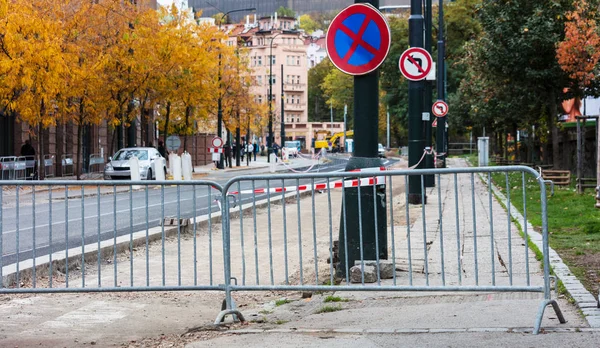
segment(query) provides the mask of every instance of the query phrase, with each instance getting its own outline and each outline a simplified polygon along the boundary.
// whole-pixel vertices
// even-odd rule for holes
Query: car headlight
[[[109,163],[107,165],[106,163],[105,170],[109,170],[111,171],[113,170],[113,166]]]

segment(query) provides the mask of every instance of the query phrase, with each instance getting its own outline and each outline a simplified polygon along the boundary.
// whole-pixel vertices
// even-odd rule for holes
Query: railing
[[[164,181],[158,182],[78,181],[0,181],[0,235],[6,236],[0,246],[0,279],[5,280],[0,293],[92,292],[218,290],[225,292],[226,308],[218,315],[215,324],[231,313],[244,320],[231,298],[234,291],[430,291],[451,292],[536,292],[544,294],[535,322],[534,333],[539,331],[545,308],[552,305],[560,321],[564,320],[550,289],[546,194],[544,181],[528,166],[499,167],[380,171],[378,167],[369,171],[247,176],[232,179],[223,186],[211,181]],[[525,212],[528,200],[525,183],[540,185],[542,234],[528,229],[526,221],[519,221],[525,240],[533,239],[541,243],[542,265],[538,264],[512,221],[511,200],[521,199]],[[405,188],[418,182],[429,205],[411,205]],[[505,179],[506,211],[495,199],[492,175]],[[424,175],[435,175],[436,187],[425,196]],[[117,257],[121,252],[127,255],[127,260]]]
[[[284,104],[284,110],[304,110],[306,107],[306,103],[288,103]]]
[[[303,84],[297,83],[299,84],[289,83],[285,83],[284,86],[284,91],[302,91],[306,89],[306,84],[301,83]]]

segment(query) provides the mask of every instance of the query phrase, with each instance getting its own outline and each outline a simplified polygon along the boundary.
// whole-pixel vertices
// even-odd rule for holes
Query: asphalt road
[[[191,218],[219,211],[215,198],[220,197],[220,191],[204,185],[174,187],[168,185],[161,188],[150,187],[132,191],[112,193],[112,188],[103,187],[101,195],[97,195],[97,187],[85,188],[85,198],[65,198],[65,188],[53,191],[51,204],[49,192],[37,192],[34,206],[32,194],[21,194],[17,205],[15,195],[3,195],[2,210],[0,221],[2,265],[6,265],[33,257],[42,255],[104,240],[158,226],[165,217]],[[217,172],[205,179],[224,184],[231,178],[242,176],[247,179],[251,174],[266,173],[263,169],[242,174],[238,172]],[[310,172],[330,172],[343,171],[347,162],[347,157],[341,157],[331,162],[314,168]],[[253,186],[251,181],[242,181],[239,186],[240,190],[267,188],[266,181],[255,181]],[[252,194],[244,194],[240,196],[243,203],[252,202]],[[280,180],[270,183],[270,187],[282,186]],[[256,194],[256,201],[266,198],[267,194]],[[295,180],[285,182],[285,187],[297,184]],[[310,184],[312,180],[301,180],[299,184]],[[326,180],[315,180],[316,184]],[[236,185],[231,190],[239,190]],[[273,197],[282,193],[272,193]],[[394,162],[388,160],[388,165]],[[81,188],[75,188],[79,193]]]

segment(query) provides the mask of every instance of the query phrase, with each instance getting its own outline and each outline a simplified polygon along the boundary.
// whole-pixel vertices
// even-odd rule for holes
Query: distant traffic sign
[[[218,148],[223,146],[223,142],[222,138],[221,138],[217,136],[212,139],[212,146]]]
[[[432,127],[437,127],[437,118],[435,118],[432,123]]]
[[[449,108],[447,103],[441,100],[437,100],[433,105],[432,107],[432,111],[435,116],[440,117],[445,117],[448,112]]]
[[[166,146],[168,151],[176,151],[180,148],[181,144],[181,142],[180,138],[176,135],[170,135],[166,140]]]
[[[326,50],[333,64],[342,72],[352,75],[363,75],[373,71],[381,65],[387,56],[391,43],[391,33],[386,18],[374,7],[367,3],[358,3],[349,6],[343,10],[334,18],[329,27],[326,39]]]
[[[431,70],[433,64],[431,55],[424,48],[414,47],[404,51],[399,60],[399,68],[406,79],[413,81],[419,81],[425,79]]]

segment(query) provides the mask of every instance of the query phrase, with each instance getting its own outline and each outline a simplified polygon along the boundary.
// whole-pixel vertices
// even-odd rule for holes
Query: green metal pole
[[[423,120],[423,124],[425,129],[425,146],[430,149],[432,148],[432,122],[434,117],[432,114],[432,98],[433,86],[432,81],[425,81],[425,90],[423,106],[423,114],[429,114],[429,120]],[[432,51],[432,0],[426,0],[425,31],[425,48],[431,55]],[[425,167],[429,169],[434,168],[434,159],[433,154],[425,156]],[[434,187],[435,185],[434,175],[426,175],[424,179],[425,187]]]
[[[409,149],[409,167],[416,166],[420,169],[425,167],[425,163],[421,160],[423,156],[425,148],[425,141],[423,138],[423,128],[422,113],[425,82],[421,81],[409,81],[408,84],[409,91],[408,92],[409,125],[408,134],[409,141],[408,145]],[[423,48],[423,31],[424,19],[422,13],[422,5],[420,0],[411,0],[411,15],[409,18],[409,43],[410,47],[419,47]],[[422,195],[421,176],[409,176],[409,204],[424,204]]]
[[[387,236],[387,225],[385,185],[378,185],[374,193],[373,186],[365,186],[361,188],[344,188],[345,203],[342,204],[342,212],[339,233],[339,255],[340,263],[337,270],[339,276],[345,276],[347,271],[353,266],[357,260],[361,260],[361,249],[364,260],[388,259]],[[354,152],[346,167],[346,171],[365,168],[381,167],[382,163],[378,156],[379,83],[379,69],[370,73],[354,77]],[[355,0],[355,3],[369,3],[378,9],[380,0],[362,1]],[[346,265],[346,248],[348,252],[347,257],[348,262]]]
[[[438,99],[445,100],[445,47],[443,30],[444,26],[443,13],[443,0],[439,0],[439,21],[438,40],[437,44],[438,48],[437,69],[437,89]],[[446,156],[440,156],[446,152],[446,122],[445,117],[439,117],[436,133],[436,151],[438,155],[438,160],[442,161],[442,167],[446,167],[445,160]]]

